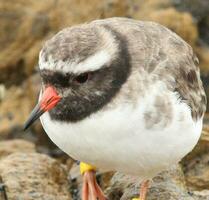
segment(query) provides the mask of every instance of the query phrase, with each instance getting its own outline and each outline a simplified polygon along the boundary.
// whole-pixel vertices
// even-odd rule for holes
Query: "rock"
[[[203,40],[208,46],[209,44],[209,30],[208,32],[209,28],[209,13],[208,16],[201,20],[198,25],[199,29],[199,32],[201,40]]]
[[[199,21],[209,15],[209,4],[208,0],[171,0],[171,1],[175,7],[181,11],[185,11],[189,12]]]
[[[185,174],[187,182],[187,185],[193,190],[200,190],[209,189],[209,165],[208,167],[209,160],[209,156],[208,154],[204,154],[189,162],[187,164],[185,168]]]
[[[25,152],[29,153],[31,152],[35,152],[35,145],[32,143],[24,140],[16,139],[15,140],[11,140],[1,141],[0,144],[0,158],[1,158],[16,152]]]
[[[1,139],[5,138],[9,138],[12,134],[17,135],[19,131],[22,135],[22,128],[23,124],[27,118],[33,107],[38,96],[38,92],[40,85],[40,80],[39,76],[35,75],[25,81],[20,87],[14,86],[13,86],[8,89],[6,89],[5,96],[1,103],[0,104],[0,124],[1,122],[0,131],[0,137]]]
[[[5,96],[5,85],[4,84],[0,84],[0,102],[3,101],[3,100]]]
[[[130,16],[130,10],[132,6],[128,0],[122,0],[124,1],[118,0],[109,0],[107,1],[103,1],[103,3],[100,9],[101,15],[100,13],[100,18],[119,17],[126,17]]]
[[[205,200],[209,198],[209,194],[205,194],[203,195],[190,193],[186,188],[183,172],[182,173],[181,167],[177,166],[174,166],[169,170],[161,173],[152,180],[151,186],[148,192],[147,199],[148,200],[154,200],[158,199],[165,200],[201,200],[205,199]],[[134,197],[138,197],[139,187],[139,181],[137,177],[133,177],[121,174],[122,173],[116,173],[113,177],[110,185],[106,192],[107,192],[108,196],[109,199],[114,200],[128,200]]]
[[[134,14],[134,18],[142,20],[148,20],[157,22],[165,26],[175,32],[179,35],[191,45],[194,46],[198,38],[198,32],[197,27],[193,20],[191,14],[187,13],[186,12],[182,13],[173,8],[169,7],[170,8],[164,8],[152,10],[147,11],[147,14],[145,15],[139,11]]]
[[[35,74],[23,82],[20,86],[12,86],[8,89],[6,89],[4,97],[0,105],[0,139],[10,139],[19,138],[23,139],[28,140],[36,144],[36,148],[38,152],[44,153],[52,156],[53,157],[58,157],[64,162],[68,157],[62,151],[58,151],[57,148],[51,141],[43,129],[38,119],[27,131],[23,132],[23,125],[29,116],[30,113],[34,107],[37,102],[40,88],[40,78],[38,74]]]
[[[193,151],[188,155],[186,156],[182,162],[185,175],[185,179],[187,184],[191,191],[192,190],[199,190],[197,191],[204,190],[209,190],[209,164],[208,166],[209,160],[209,126],[205,124],[203,131],[202,130],[202,135],[197,145]]]
[[[205,47],[196,47],[196,53],[199,59],[200,63],[200,67],[202,75],[206,77],[208,76],[209,68],[209,48]],[[207,86],[209,85],[204,85]]]
[[[100,184],[100,185],[103,190],[107,188],[108,188],[108,187],[110,184],[111,180],[115,173],[113,172],[105,172],[101,173],[98,173],[97,179],[98,177]]]
[[[200,0],[202,1],[196,0],[181,0],[183,1],[175,0],[171,0],[174,4],[178,10],[190,12],[195,18],[196,19],[196,23],[195,23],[198,29],[199,35],[199,37],[195,39],[195,43],[191,43],[188,41],[194,47],[195,51],[198,56],[200,63],[201,73],[206,76],[209,80],[208,76],[209,68],[209,47],[208,49],[209,41],[209,4],[208,0]],[[184,28],[180,28],[183,30],[185,29],[185,25]],[[208,87],[208,84],[203,86]],[[191,32],[192,34],[195,32]]]
[[[9,200],[15,200],[19,199],[30,200],[71,200],[68,188],[69,188],[68,182],[67,173],[64,166],[60,165],[57,161],[45,155],[36,153],[15,153],[6,157],[0,161],[0,175],[2,179],[3,183],[6,187],[6,193]]]
[[[33,72],[35,64],[37,61],[38,53],[42,43],[41,39],[45,37],[50,30],[49,19],[49,14],[53,11],[54,2],[53,0],[45,1],[34,1],[30,0],[26,2],[21,0],[16,1],[12,0],[7,1],[0,1],[0,10],[1,14],[0,21],[2,29],[0,33],[1,42],[0,65],[1,74],[0,75],[0,81],[4,82],[8,85],[14,84],[18,84],[27,77],[27,73]],[[50,12],[43,12],[47,10]],[[29,56],[32,54],[33,52],[33,56]]]
[[[207,198],[209,195],[209,190],[203,190],[201,191],[195,191],[194,194],[200,197],[203,197],[205,200],[205,198],[209,199]]]

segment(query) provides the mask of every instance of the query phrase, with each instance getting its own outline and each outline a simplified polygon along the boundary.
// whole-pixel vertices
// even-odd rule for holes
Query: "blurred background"
[[[22,126],[36,102],[40,84],[40,80],[37,72],[38,54],[44,42],[60,30],[66,27],[96,19],[120,16],[143,20],[149,20],[161,23],[178,34],[192,46],[200,61],[200,70],[206,94],[209,90],[209,0],[87,0],[0,0],[0,184],[6,185],[4,189],[0,190],[0,198],[19,199],[78,199],[79,187],[79,177],[77,180],[77,167],[73,160],[69,158],[52,144],[43,130],[39,122],[26,132],[22,132]],[[182,161],[181,168],[176,168],[154,181],[154,185],[148,199],[159,199],[159,191],[163,190],[165,195],[160,199],[209,199],[209,133],[208,118],[206,113],[202,138],[193,152]],[[103,187],[108,189],[111,199],[127,199],[133,195],[136,181],[132,180],[128,187],[117,186],[114,180],[118,181],[117,177],[110,182],[113,173],[100,174],[99,179]]]

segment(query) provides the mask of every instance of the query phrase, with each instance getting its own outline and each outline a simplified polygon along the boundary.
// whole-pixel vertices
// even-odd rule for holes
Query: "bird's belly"
[[[192,121],[190,110],[185,107],[185,117],[183,121],[175,120],[168,126],[157,126],[149,128],[144,126],[145,124],[139,110],[133,110],[127,107],[124,107],[102,113],[97,113],[92,115],[88,118],[77,123],[68,123],[51,121],[48,113],[46,113],[42,116],[41,121],[45,130],[53,142],[60,148],[75,159],[92,164],[104,170],[114,170],[132,174],[136,174],[144,178],[148,178],[153,176],[164,169],[177,162],[189,152],[190,152],[197,142],[201,133],[202,125],[202,119],[197,122]]]

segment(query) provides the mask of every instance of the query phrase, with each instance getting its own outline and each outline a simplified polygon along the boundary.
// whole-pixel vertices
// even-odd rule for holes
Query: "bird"
[[[199,61],[191,46],[175,33],[164,26],[152,21],[141,21],[133,19],[120,17],[100,19],[89,22],[65,28],[46,41],[40,52],[38,65],[42,83],[38,102],[25,124],[24,129],[28,128],[34,121],[40,118],[43,127],[51,140],[61,149],[74,159],[80,161],[80,169],[83,176],[82,200],[106,200],[105,196],[97,182],[95,176],[97,170],[106,171],[117,171],[139,177],[141,186],[138,199],[145,200],[151,179],[162,171],[167,169],[178,162],[195,147],[201,134],[204,114],[206,110],[206,97],[200,76]]]

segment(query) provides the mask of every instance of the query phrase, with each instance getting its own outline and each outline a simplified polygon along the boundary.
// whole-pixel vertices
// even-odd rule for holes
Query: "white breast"
[[[144,114],[147,108],[150,108],[152,98],[145,96],[138,104],[133,106],[129,104],[117,105],[117,107],[93,114],[89,117],[77,123],[68,123],[53,121],[50,118],[47,112],[41,117],[41,121],[45,130],[53,142],[60,148],[75,159],[92,164],[104,170],[114,170],[137,175],[143,178],[150,178],[159,172],[180,160],[184,156],[191,151],[199,139],[202,127],[202,118],[198,122],[194,122],[191,117],[191,113],[187,105],[180,103],[174,93],[170,95],[171,101],[174,106],[173,119],[169,126],[163,127],[162,123],[150,128],[146,128],[144,121]]]

